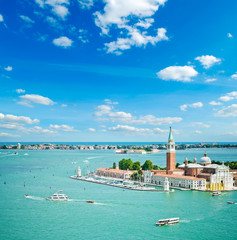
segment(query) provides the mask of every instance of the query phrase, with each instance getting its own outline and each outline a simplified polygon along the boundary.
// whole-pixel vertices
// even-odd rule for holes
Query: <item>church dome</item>
[[[206,165],[207,164],[211,164],[211,160],[208,156],[207,158],[207,153],[204,153],[204,157],[201,158],[199,162],[201,163],[199,164],[203,164]]]

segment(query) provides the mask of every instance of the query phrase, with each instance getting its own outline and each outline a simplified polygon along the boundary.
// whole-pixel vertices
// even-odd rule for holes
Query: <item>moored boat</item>
[[[179,223],[180,219],[178,218],[171,218],[167,219],[162,219],[157,222],[156,225],[159,226],[167,225],[172,224]]]

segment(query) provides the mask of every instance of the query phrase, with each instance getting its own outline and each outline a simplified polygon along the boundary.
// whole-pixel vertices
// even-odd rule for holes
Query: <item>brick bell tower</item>
[[[175,169],[175,142],[173,140],[172,130],[170,126],[170,129],[168,141],[167,145],[166,162],[166,173],[168,174],[172,174],[172,171],[176,170]]]

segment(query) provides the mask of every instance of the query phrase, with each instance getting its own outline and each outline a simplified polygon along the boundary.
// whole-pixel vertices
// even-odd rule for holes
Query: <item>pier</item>
[[[91,178],[79,177],[75,175],[70,177],[70,178],[77,180],[89,182],[105,185],[115,187],[131,190],[142,191],[160,192],[171,192],[169,191],[165,191],[165,190],[146,187],[138,187],[138,185],[120,185],[114,184],[107,182],[94,179]],[[120,179],[116,181],[121,181],[121,179]]]

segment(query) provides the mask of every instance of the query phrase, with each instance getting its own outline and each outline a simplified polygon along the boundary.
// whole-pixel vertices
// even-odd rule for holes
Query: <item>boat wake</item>
[[[180,220],[180,222],[185,223],[189,223],[191,221],[189,220]]]
[[[26,198],[39,201],[46,200],[45,198],[33,196],[25,196],[25,198]]]
[[[89,157],[86,159],[91,159],[102,158],[99,156],[95,156],[97,157]]]

